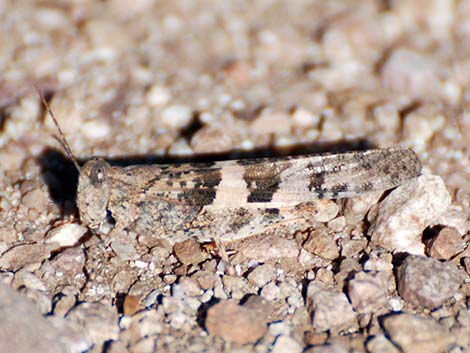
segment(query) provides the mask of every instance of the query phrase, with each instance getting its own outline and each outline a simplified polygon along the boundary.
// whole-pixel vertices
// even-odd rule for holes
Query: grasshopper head
[[[77,208],[78,206],[81,221],[88,225],[91,230],[99,231],[106,217],[111,188],[111,180],[109,177],[109,172],[111,167],[107,162],[102,159],[92,159],[85,164],[80,170],[77,197]]]

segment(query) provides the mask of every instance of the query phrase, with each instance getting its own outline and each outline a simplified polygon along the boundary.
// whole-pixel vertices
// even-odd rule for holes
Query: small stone
[[[123,305],[123,314],[127,316],[131,316],[143,309],[143,306],[140,297],[135,295],[126,295]]]
[[[440,80],[438,74],[438,64],[432,60],[430,56],[426,56],[411,50],[400,48],[394,50],[383,66],[381,72],[382,79],[384,86],[394,92],[408,96],[412,98],[417,98],[425,96],[435,96],[440,93]]]
[[[332,260],[336,259],[339,255],[339,250],[337,245],[331,234],[329,234],[325,228],[316,229],[310,232],[308,238],[304,243],[302,247],[313,254],[328,260]]]
[[[457,267],[451,263],[443,263],[434,259],[421,256],[412,255],[407,257],[398,269],[397,275],[398,291],[401,297],[406,301],[416,305],[421,305],[430,309],[434,309],[440,306],[447,300],[455,294],[463,281],[463,277]]]
[[[466,246],[466,244],[459,232],[454,228],[449,227],[445,227],[440,230],[438,234],[428,242],[426,243],[427,249],[427,253],[432,257],[437,259],[446,260],[450,259],[464,250]]]
[[[45,194],[43,190],[39,188],[36,188],[32,190],[25,193],[22,198],[22,202],[25,206],[29,208],[33,208],[39,211],[43,211],[46,210],[47,204],[47,199]]]
[[[383,335],[382,334],[373,337],[369,340],[368,340],[366,344],[367,350],[370,353],[400,353],[400,350],[391,342]]]
[[[398,314],[386,317],[383,321],[383,327],[388,336],[394,344],[401,348],[404,353],[438,353],[446,351],[453,342],[454,339],[447,329],[432,319],[420,317],[409,314]]]
[[[50,253],[47,247],[43,244],[26,244],[22,245],[19,245],[10,249],[3,254],[0,258],[0,269],[14,271],[16,271],[26,266],[40,267],[39,266],[41,262],[49,257]]]
[[[49,262],[45,262],[41,268],[44,272],[43,279],[47,281],[50,286],[68,286],[70,285],[76,288],[81,288],[85,283],[87,278],[84,272],[84,268],[86,259],[84,248],[76,246],[78,247],[68,248],[63,250]]]
[[[353,279],[349,281],[348,290],[348,295],[355,310],[361,313],[376,313],[382,309],[387,309],[387,293],[389,280],[390,278],[388,274],[384,272],[360,272],[355,274]]]
[[[269,351],[272,353],[301,353],[303,349],[302,345],[291,337],[283,335],[280,335],[276,340],[273,345],[272,349]]]
[[[348,258],[353,257],[358,254],[366,248],[368,243],[367,239],[363,238],[357,239],[344,238],[339,240],[339,245],[341,249],[341,256]]]
[[[241,344],[254,343],[266,333],[267,329],[266,321],[262,320],[255,310],[252,310],[239,305],[234,300],[228,300],[217,303],[208,310],[205,325],[210,335],[221,337],[225,340]]]
[[[379,206],[377,215],[371,223],[369,231],[372,243],[385,248],[391,251],[402,251],[415,254],[423,254],[424,249],[421,239],[423,230],[445,211],[450,204],[451,198],[441,177],[433,175],[423,175],[403,185],[392,191],[382,202]]]
[[[266,236],[261,238],[257,238],[252,241],[242,243],[237,249],[237,253],[233,258],[233,263],[240,263],[254,258],[256,261],[263,262],[273,261],[287,259],[297,259],[299,253],[299,249],[295,240],[291,239],[286,239],[275,235],[273,236]]]
[[[128,261],[135,260],[139,258],[139,256],[134,246],[130,243],[126,243],[118,241],[112,241],[111,243],[111,247],[118,257],[123,261]]]
[[[345,200],[345,205],[343,210],[345,219],[347,224],[351,225],[355,225],[364,219],[367,213],[373,205],[375,205],[383,194],[383,192],[379,191],[381,192],[376,192],[365,194],[361,196],[349,198]]]
[[[280,288],[273,282],[271,282],[264,286],[261,292],[261,296],[266,299],[270,301],[274,301],[275,300],[279,297],[280,293]]]
[[[80,127],[80,131],[83,135],[91,140],[106,140],[111,133],[111,128],[108,122],[104,119],[100,119],[98,120],[89,120],[82,122]]]
[[[267,283],[275,279],[276,277],[276,270],[273,265],[268,264],[264,264],[254,268],[247,277],[248,280],[259,288],[260,288],[264,287]]]
[[[46,234],[45,241],[53,252],[66,247],[71,247],[77,244],[80,239],[88,230],[86,227],[77,223],[67,223],[55,228],[54,228]]]
[[[116,340],[118,337],[119,331],[117,311],[112,307],[108,305],[97,303],[83,302],[71,310],[66,317],[67,321],[75,322],[84,328],[86,333],[86,337],[97,346],[101,346],[105,342],[111,340]]]
[[[183,105],[173,105],[165,108],[161,113],[161,120],[164,125],[170,128],[175,129],[181,129],[187,126],[191,121],[193,117],[193,113],[190,107]]]
[[[48,321],[31,301],[5,284],[0,283],[0,296],[1,300],[0,311],[0,332],[1,352],[42,352],[59,353],[68,352],[66,343],[59,339],[61,333]],[[85,345],[81,351],[85,351],[90,345]]]
[[[192,277],[196,279],[197,280],[200,287],[204,290],[213,289],[217,276],[214,274],[209,272],[203,271],[197,271]]]
[[[184,276],[179,279],[178,285],[183,291],[186,296],[193,297],[201,295],[203,291],[200,287],[196,279],[189,277]]]
[[[206,257],[201,248],[200,244],[194,239],[188,239],[181,242],[175,243],[173,247],[176,258],[183,264],[191,264],[195,265],[205,260]]]
[[[324,289],[313,282],[308,285],[306,303],[307,309],[311,316],[312,320],[312,324],[315,329],[319,331],[328,331],[335,333],[342,331],[347,331],[357,329],[357,322],[356,315],[351,305],[348,301],[344,293],[328,289]]]

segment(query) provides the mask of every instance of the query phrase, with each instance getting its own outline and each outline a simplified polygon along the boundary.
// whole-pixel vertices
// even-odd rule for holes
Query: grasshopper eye
[[[90,171],[90,180],[92,184],[96,186],[100,186],[107,178],[107,170],[109,166],[105,161],[97,160],[98,161],[94,161],[94,165],[92,167]]]

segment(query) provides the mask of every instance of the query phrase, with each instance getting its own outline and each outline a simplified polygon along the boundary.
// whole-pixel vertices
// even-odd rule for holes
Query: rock
[[[448,347],[452,344],[454,339],[447,329],[432,319],[420,317],[409,314],[398,314],[386,317],[383,321],[383,326],[386,333],[393,343],[400,348],[405,353],[438,353],[447,351]]]
[[[273,265],[268,264],[264,264],[254,268],[247,277],[248,280],[259,288],[260,288],[264,287],[267,283],[275,279],[276,277],[276,270]]]
[[[39,188],[37,188],[29,191],[24,194],[22,198],[22,202],[25,206],[29,208],[33,208],[39,211],[43,211],[46,209],[47,205],[47,199],[45,194],[43,190]]]
[[[275,300],[279,297],[280,293],[280,288],[274,282],[269,282],[266,286],[265,285],[261,291],[261,296],[266,299],[270,301],[274,301]]]
[[[194,239],[188,239],[174,244],[173,248],[176,258],[183,264],[191,264],[195,265],[205,260],[206,258],[205,254],[202,251],[200,244]]]
[[[436,236],[431,239],[426,243],[427,249],[427,253],[432,257],[438,259],[446,260],[450,259],[464,250],[466,246],[466,244],[459,232],[455,228],[447,227],[443,227]]]
[[[107,341],[117,339],[119,334],[118,317],[116,309],[108,305],[97,303],[83,302],[71,310],[66,317],[68,321],[76,323],[84,328],[86,337],[89,341],[98,346],[102,346]]]
[[[391,251],[402,251],[417,254],[423,254],[423,246],[421,239],[423,230],[445,211],[450,204],[451,198],[441,177],[433,175],[423,175],[399,187],[390,193],[382,202],[379,207],[376,217],[371,223],[369,231],[372,243],[385,248]]]
[[[23,245],[19,245],[8,250],[0,257],[0,269],[14,271],[18,270],[26,266],[31,265],[34,267],[39,267],[40,263],[44,260],[49,257],[50,253],[46,246],[43,244],[25,244]]]
[[[69,247],[76,245],[80,239],[88,230],[86,227],[77,223],[67,223],[55,228],[54,228],[47,233],[45,239],[46,244],[49,244],[49,249],[53,252],[58,250],[62,248]]]
[[[172,105],[165,108],[161,113],[161,120],[162,124],[172,129],[180,129],[186,127],[191,121],[193,117],[193,112],[189,106],[181,105]]]
[[[438,64],[428,57],[415,51],[400,48],[394,50],[383,66],[381,72],[381,76],[384,86],[388,88],[393,92],[406,95],[410,97],[435,96],[441,92],[440,85],[440,80],[438,74]]]
[[[387,298],[387,293],[390,280],[390,275],[384,272],[379,271],[375,272],[362,272],[356,273],[353,279],[349,281],[348,290],[348,295],[355,310],[361,313],[376,313],[377,311],[382,312],[388,309]]]
[[[262,320],[255,310],[246,308],[239,305],[234,300],[228,300],[217,303],[208,310],[205,325],[210,335],[221,337],[225,340],[241,344],[254,343],[266,333],[267,329],[266,321]]]
[[[119,258],[120,260],[124,261],[128,261],[135,260],[139,258],[139,255],[136,250],[133,244],[119,241],[112,241],[111,243],[111,247],[116,254]]]
[[[303,244],[303,248],[312,253],[323,258],[328,260],[332,260],[336,259],[339,255],[339,250],[335,240],[333,238],[332,234],[329,234],[326,228],[314,229],[316,230],[311,231],[307,239]]]
[[[25,297],[3,283],[0,283],[0,318],[0,339],[1,345],[0,352],[6,353],[11,352],[25,353],[28,352],[40,352],[61,353],[72,352],[60,339],[60,332],[54,328],[46,318],[41,314],[33,303]]]
[[[463,281],[463,277],[456,266],[450,263],[443,263],[434,259],[421,256],[412,255],[407,257],[398,269],[397,276],[398,291],[401,297],[406,301],[416,305],[420,305],[430,309],[434,309],[442,305],[444,302],[455,294]]]
[[[129,294],[125,296],[123,304],[123,314],[127,316],[131,316],[133,315],[144,308],[142,304],[140,296],[132,295]]]
[[[303,349],[301,344],[299,343],[291,337],[284,335],[280,335],[276,340],[273,345],[272,349],[269,351],[272,353],[301,353]]]
[[[369,340],[368,340],[366,344],[367,350],[370,353],[401,353],[399,349],[383,335],[382,334],[373,337]]]
[[[351,305],[348,301],[344,293],[335,291],[330,289],[324,289],[315,283],[311,282],[308,287],[306,301],[307,309],[312,319],[313,328],[319,331],[329,331],[333,333],[337,333],[341,331],[352,330],[357,329],[357,324],[356,315]]]

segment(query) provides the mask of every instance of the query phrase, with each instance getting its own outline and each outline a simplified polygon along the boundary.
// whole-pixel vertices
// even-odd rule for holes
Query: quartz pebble
[[[302,348],[301,344],[291,337],[283,335],[280,335],[276,340],[272,348],[271,353],[300,353],[302,352]]]
[[[405,353],[438,353],[446,351],[452,343],[454,339],[447,329],[432,319],[420,317],[409,314],[397,314],[395,315],[386,317],[383,322],[383,327],[393,343],[399,347]]]
[[[313,328],[319,331],[325,331],[329,330],[335,333],[347,330],[354,330],[357,326],[356,315],[353,308],[344,294],[330,289],[324,289],[313,282],[309,284],[307,291],[307,309],[311,315]]]
[[[423,175],[399,187],[390,193],[380,204],[377,215],[371,224],[369,231],[371,237],[372,243],[385,248],[391,251],[403,251],[418,254],[423,254],[424,248],[421,239],[423,230],[445,211],[450,204],[451,198],[441,177],[433,175]]]
[[[245,308],[232,300],[227,300],[216,304],[208,310],[205,325],[210,335],[221,337],[226,340],[242,344],[253,343],[263,336],[267,330],[266,322],[258,315],[255,310]]]
[[[398,289],[400,296],[405,300],[415,305],[421,305],[430,309],[434,309],[442,305],[448,299],[456,293],[463,280],[463,276],[456,266],[450,263],[443,263],[434,259],[421,256],[412,255],[407,257],[398,269],[397,275]]]
[[[389,284],[390,276],[384,272],[377,271],[379,272],[360,272],[355,274],[353,279],[349,281],[348,292],[349,297],[355,310],[361,313],[375,313],[379,310],[387,307],[387,291]]]
[[[82,225],[75,223],[66,223],[49,231],[46,236],[46,243],[49,244],[51,251],[55,251],[65,247],[75,246],[82,236],[88,231],[86,227]]]
[[[119,331],[118,322],[118,318],[116,309],[108,305],[97,303],[84,302],[72,309],[65,318],[71,322],[75,322],[84,328],[87,339],[97,345],[102,345],[105,341],[117,339]]]
[[[276,269],[272,265],[268,264],[264,264],[254,268],[249,274],[247,277],[248,280],[259,288],[263,287],[264,286],[274,278],[275,278],[276,273]]]

